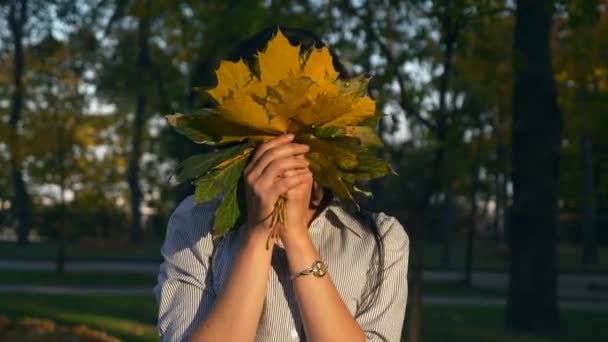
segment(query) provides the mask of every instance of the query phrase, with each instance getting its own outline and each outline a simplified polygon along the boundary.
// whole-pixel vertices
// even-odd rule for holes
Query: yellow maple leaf
[[[246,126],[270,133],[281,134],[287,132],[287,119],[281,116],[269,116],[264,106],[257,102],[250,96],[237,96],[226,97],[220,108],[222,116],[225,120],[234,122]]]
[[[208,92],[217,102],[221,104],[224,98],[229,95],[230,92],[243,87],[251,80],[251,74],[248,67],[241,61],[237,62],[227,61],[221,61],[220,65],[216,72],[217,82],[217,86],[213,89],[209,90]]]
[[[319,49],[313,48],[305,62],[302,71],[303,75],[315,80],[317,84],[324,88],[326,94],[335,95],[337,89],[333,83],[338,77],[338,73],[333,66],[333,59],[327,47],[323,47]]]
[[[286,37],[279,30],[274,38],[268,44],[266,50],[258,53],[257,57],[259,68],[260,78],[264,85],[269,86],[277,85],[281,80],[290,76],[290,74],[296,75],[301,73],[299,61],[300,47],[296,47],[291,45]]]

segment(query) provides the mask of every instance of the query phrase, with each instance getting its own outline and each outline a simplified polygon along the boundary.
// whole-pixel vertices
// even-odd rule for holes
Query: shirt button
[[[297,330],[293,329],[291,331],[291,338],[293,339],[297,339],[299,338]]]

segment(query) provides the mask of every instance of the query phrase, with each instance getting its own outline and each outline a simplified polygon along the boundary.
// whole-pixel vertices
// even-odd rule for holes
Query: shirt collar
[[[328,206],[326,215],[328,220],[333,221],[332,218],[337,219],[335,223],[337,223],[340,228],[346,228],[360,238],[364,236],[366,228],[361,224],[360,220],[355,217],[351,210],[347,209],[342,201],[335,196],[334,197]]]

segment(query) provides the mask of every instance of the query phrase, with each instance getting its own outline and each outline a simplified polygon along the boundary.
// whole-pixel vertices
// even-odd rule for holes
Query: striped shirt
[[[407,296],[407,275],[409,240],[402,226],[396,219],[381,212],[373,214],[383,239],[385,255],[383,279],[378,298],[373,307],[360,311],[372,258],[375,247],[374,235],[345,209],[338,199],[334,199],[312,222],[309,229],[311,240],[328,268],[328,274],[349,310],[365,333],[368,341],[400,341]],[[215,209],[218,204],[218,200],[203,204],[195,204],[192,196],[188,196],[175,210],[169,219],[165,241],[160,251],[164,258],[154,290],[158,307],[158,332],[162,341],[184,341],[196,330],[211,309],[227,278],[243,237],[243,225],[214,243],[210,231]],[[266,297],[256,335],[256,341],[306,341],[295,295],[292,288],[285,250],[278,242],[274,247]]]

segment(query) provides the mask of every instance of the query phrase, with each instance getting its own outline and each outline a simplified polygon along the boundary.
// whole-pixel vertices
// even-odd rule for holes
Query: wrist
[[[297,250],[313,244],[307,228],[303,225],[289,225],[288,228],[281,228],[280,238],[284,245],[286,250]]]
[[[267,227],[260,224],[260,225],[247,226],[247,230],[245,233],[243,246],[250,249],[255,249],[262,248],[268,251],[272,251],[272,247],[274,246],[275,238],[270,237],[271,230]]]
[[[290,273],[299,272],[309,267],[316,260],[320,259],[318,252],[308,234],[297,237],[293,233],[292,237],[283,242],[288,262]]]

